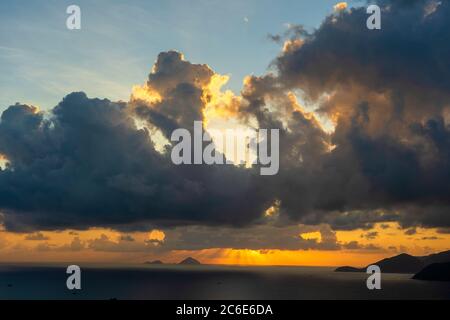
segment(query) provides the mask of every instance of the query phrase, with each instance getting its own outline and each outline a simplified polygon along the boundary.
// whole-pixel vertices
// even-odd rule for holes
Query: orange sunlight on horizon
[[[378,260],[404,252],[418,256],[425,255],[449,249],[450,235],[437,233],[436,229],[425,229],[401,230],[396,223],[376,224],[372,230],[336,231],[337,244],[341,247],[337,250],[281,250],[263,249],[259,250],[224,248],[196,250],[154,250],[169,240],[164,232],[160,230],[152,230],[148,232],[137,232],[124,234],[113,230],[97,228],[81,231],[68,230],[62,231],[47,231],[28,233],[14,233],[0,230],[0,262],[59,262],[74,261],[100,263],[142,263],[146,261],[158,259],[168,263],[176,263],[189,256],[196,258],[205,264],[246,265],[257,265],[266,266],[270,265],[333,266],[347,265],[358,266],[364,266]],[[304,239],[316,239],[319,244],[322,240],[319,231],[299,234]]]

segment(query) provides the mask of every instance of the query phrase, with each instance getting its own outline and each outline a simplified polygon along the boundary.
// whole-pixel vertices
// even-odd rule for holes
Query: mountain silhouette
[[[359,268],[348,266],[343,266],[335,269],[335,272],[366,272],[364,271],[368,268]]]
[[[449,251],[439,252],[441,253],[432,254],[427,256],[421,257],[419,258],[427,265],[434,263],[437,263],[450,262],[450,249]]]
[[[422,270],[413,276],[413,279],[419,280],[438,281],[450,281],[450,262],[445,262],[447,263],[433,263],[427,266]]]
[[[179,265],[200,265],[201,263],[197,260],[191,257],[189,257],[185,259],[180,262],[179,261]]]
[[[424,262],[417,257],[405,253],[389,258],[384,259],[374,263],[379,266],[382,272],[391,273],[415,273],[421,270],[424,266]]]
[[[450,262],[450,250],[441,253],[433,254],[428,256],[418,257],[403,253],[393,257],[383,259],[372,264],[379,266],[382,272],[391,273],[417,273],[425,267],[433,263]],[[367,269],[367,267],[363,268],[358,268],[347,266],[339,267],[334,271],[339,272],[365,272]]]

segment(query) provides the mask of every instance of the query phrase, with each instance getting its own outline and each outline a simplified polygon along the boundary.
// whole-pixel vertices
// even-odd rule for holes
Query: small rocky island
[[[197,260],[191,257],[189,257],[185,259],[180,262],[179,261],[179,265],[200,265],[201,263]]]
[[[197,260],[191,257],[189,257],[183,260],[178,263],[168,263],[168,265],[174,265],[172,264],[181,265],[201,265],[201,263]],[[150,261],[145,261],[144,264],[149,265],[166,265],[163,261],[159,260],[152,260]]]

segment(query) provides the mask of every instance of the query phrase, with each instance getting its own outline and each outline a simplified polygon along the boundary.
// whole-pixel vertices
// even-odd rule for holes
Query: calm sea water
[[[66,288],[66,266],[58,265],[45,266],[19,265],[0,265],[0,299],[170,299],[297,299],[450,299],[450,283],[412,280],[410,274],[382,274],[382,290],[368,290],[366,286],[367,275],[363,273],[335,273],[332,268],[308,267],[250,267],[153,265],[133,266],[80,266],[82,270],[82,290],[73,293]]]

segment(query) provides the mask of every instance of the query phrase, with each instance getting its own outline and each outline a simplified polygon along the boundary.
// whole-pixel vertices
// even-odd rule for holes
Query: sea
[[[381,290],[368,290],[366,282],[369,275],[365,273],[342,273],[334,272],[334,268],[322,267],[251,266],[173,265],[81,265],[81,290],[69,290],[66,285],[66,280],[70,275],[66,273],[67,265],[55,264],[50,265],[20,264],[0,264],[0,300],[14,299],[43,300],[51,299],[62,300],[82,299],[105,300],[117,299],[160,300],[194,300],[198,299],[215,300],[305,300],[338,300],[342,299],[361,300],[384,299],[450,299],[450,282],[421,281],[411,279],[412,274],[381,274]]]

